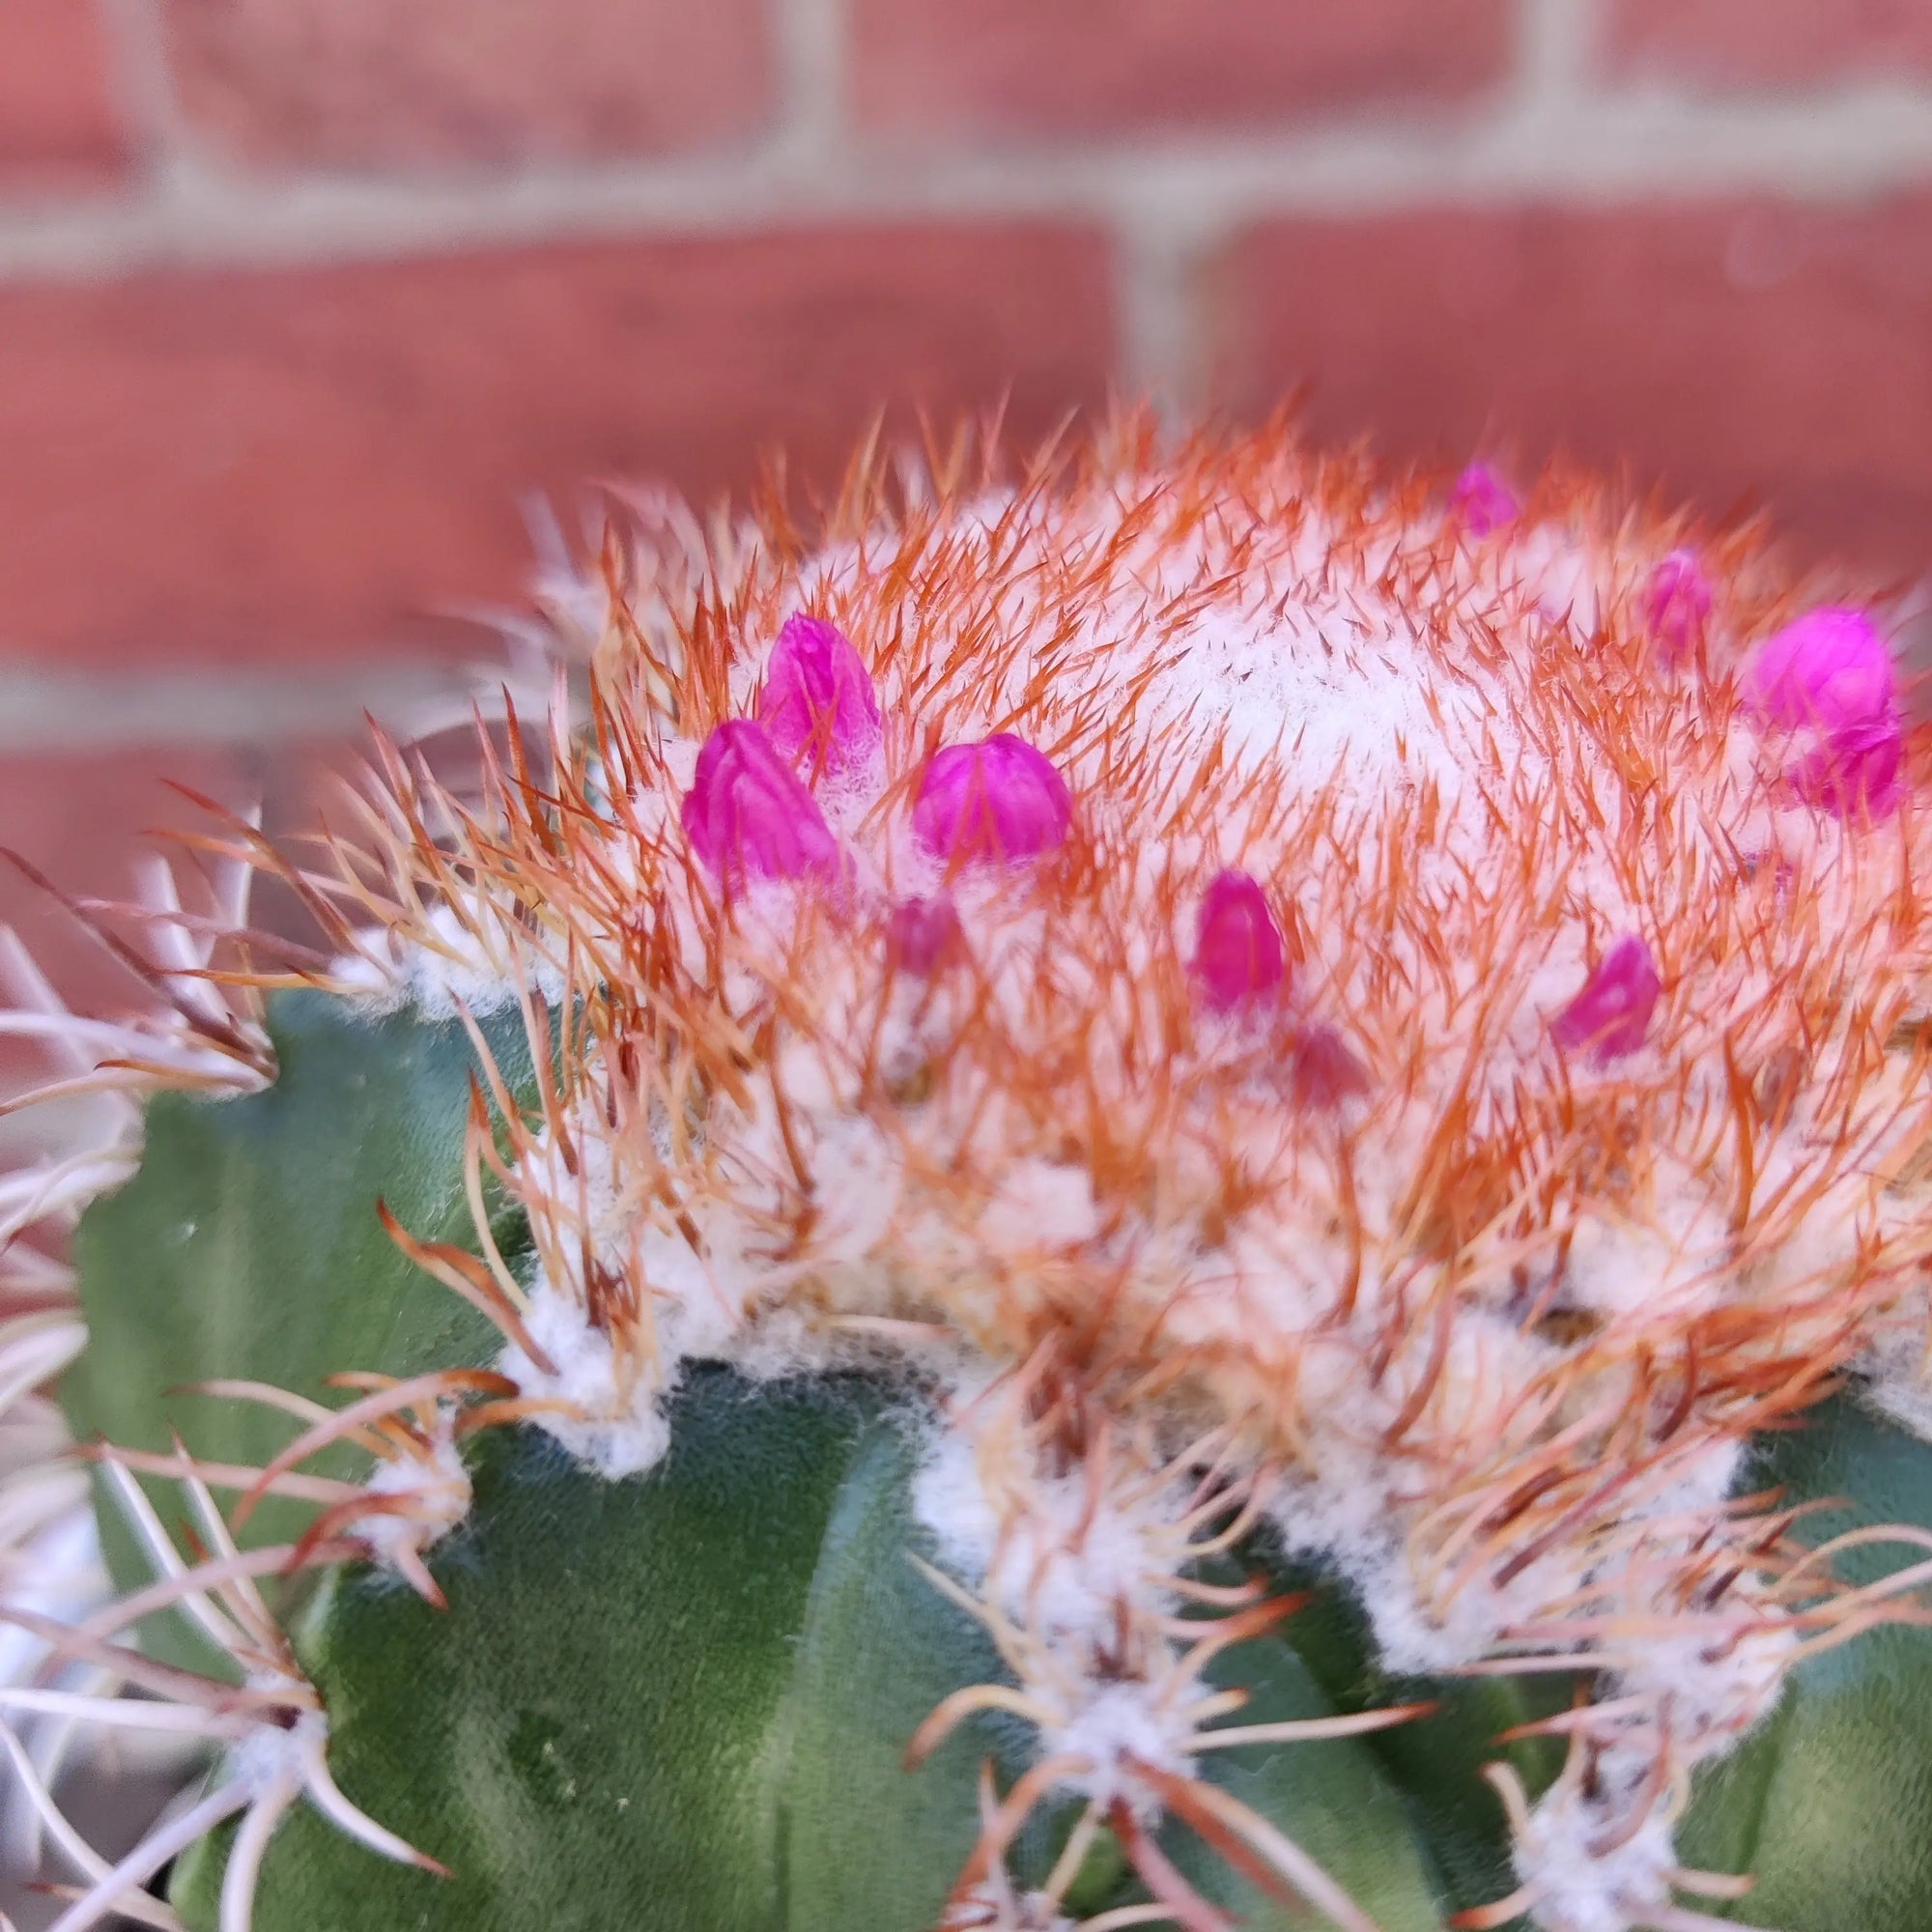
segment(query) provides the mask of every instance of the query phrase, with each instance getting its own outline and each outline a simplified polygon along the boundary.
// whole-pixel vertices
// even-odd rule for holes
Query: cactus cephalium
[[[1753,529],[1707,528],[1559,474],[1520,498],[1492,470],[1437,478],[1309,452],[1286,430],[1166,450],[1131,423],[1011,473],[961,443],[895,466],[866,460],[807,526],[776,501],[710,523],[636,502],[550,616],[560,665],[549,715],[483,732],[469,784],[384,745],[324,834],[296,845],[229,816],[191,846],[212,895],[185,910],[167,878],[116,943],[142,958],[166,1015],[112,1025],[68,1017],[19,956],[16,1031],[72,1062],[51,1092],[113,1121],[6,1183],[13,1313],[0,1355],[20,1438],[48,1448],[52,1374],[76,1454],[18,1463],[9,1494],[7,1745],[19,1795],[74,1881],[65,1932],[110,1917],[232,1932],[383,1926],[531,1932],[952,1932],[1310,1926],[1906,1932],[1932,1923],[1927,1327],[1932,967],[1926,769],[1873,618],[1785,570]],[[50,1766],[79,1726],[159,1731],[197,1752],[194,1787],[127,1860],[97,1859],[52,1809]],[[300,895],[327,942],[307,954],[249,931],[241,887],[256,871]],[[91,1483],[100,1556],[74,1520]]]

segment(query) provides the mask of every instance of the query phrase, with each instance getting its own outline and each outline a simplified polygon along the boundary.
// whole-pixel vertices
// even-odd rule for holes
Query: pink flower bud
[[[943,895],[933,898],[912,897],[895,906],[891,916],[887,935],[889,954],[896,970],[923,978],[933,976],[953,959],[964,955],[964,937],[957,912],[951,898]]]
[[[1518,520],[1523,506],[1513,489],[1496,469],[1481,461],[1469,465],[1458,479],[1450,498],[1451,512],[1472,537],[1485,537]]]
[[[681,822],[695,851],[710,871],[729,886],[758,876],[781,879],[836,878],[841,869],[838,845],[816,802],[759,724],[747,721],[726,721],[714,730],[699,753],[693,786],[682,802]]]
[[[786,620],[771,655],[757,698],[756,716],[778,749],[805,768],[811,777],[842,772],[866,763],[881,737],[881,712],[869,676],[852,644],[835,625],[802,613]]]
[[[1763,644],[1745,670],[1744,703],[1767,726],[1804,733],[1810,744],[1787,768],[1785,778],[1800,800],[1848,815],[1881,815],[1895,805],[1905,733],[1895,665],[1886,640],[1866,612],[1828,608],[1802,617]]]
[[[1291,1094],[1297,1105],[1312,1111],[1331,1111],[1345,1101],[1368,1091],[1369,1075],[1337,1028],[1320,1023],[1298,1030],[1290,1047],[1288,1068]]]
[[[1897,805],[1899,772],[1903,755],[1903,724],[1897,717],[1888,717],[1866,725],[1848,727],[1831,736],[1794,764],[1787,775],[1797,795],[1806,803],[1848,816],[1882,817]]]
[[[1661,989],[1661,981],[1648,948],[1640,938],[1629,935],[1616,943],[1590,975],[1581,991],[1553,1022],[1552,1032],[1558,1045],[1567,1050],[1591,1049],[1599,1065],[1633,1053],[1641,1048]]]
[[[1643,610],[1646,628],[1664,661],[1673,664],[1694,655],[1705,635],[1714,605],[1712,589],[1697,557],[1690,551],[1678,550],[1663,558],[1652,571],[1644,593]]]
[[[1899,709],[1895,666],[1887,642],[1866,612],[1848,609],[1824,609],[1802,617],[1762,644],[1746,669],[1742,695],[1748,709],[1766,724],[1791,729],[1813,726],[1831,736],[1895,719]]]
[[[1228,869],[1213,878],[1200,908],[1197,950],[1191,968],[1202,1002],[1210,1011],[1223,1012],[1261,1003],[1280,993],[1287,972],[1284,940],[1260,885],[1246,873]]]
[[[935,753],[926,766],[913,812],[914,831],[922,843],[938,858],[955,863],[1009,862],[1032,859],[1063,843],[1071,827],[1071,798],[1064,779],[1042,753],[1015,736],[1002,732],[980,743],[948,747]]]

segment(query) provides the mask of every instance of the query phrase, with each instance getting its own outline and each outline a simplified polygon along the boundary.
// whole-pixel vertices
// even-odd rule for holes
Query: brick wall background
[[[747,476],[761,446],[782,441],[807,472],[828,467],[877,404],[982,405],[1006,388],[1022,430],[1119,389],[1251,414],[1305,381],[1316,426],[1403,450],[1566,447],[1720,505],[1761,492],[1803,537],[1903,577],[1932,563],[1932,0],[9,0],[0,84],[0,837],[84,889],[118,885],[128,827],[170,814],[159,770],[221,791],[285,787],[298,750],[450,679],[480,638],[450,613],[515,598],[528,554],[519,503],[602,475],[661,476],[701,494]],[[7,881],[0,909],[48,938],[50,923]]]

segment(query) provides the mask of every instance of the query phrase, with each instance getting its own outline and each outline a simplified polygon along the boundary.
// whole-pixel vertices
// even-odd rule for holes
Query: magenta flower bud
[[[1848,815],[1880,815],[1895,805],[1905,730],[1894,661],[1886,640],[1866,612],[1846,609],[1825,609],[1795,621],[1762,645],[1746,669],[1743,691],[1745,704],[1765,725],[1810,734],[1815,742],[1786,769],[1787,782],[1802,801]]]
[[[1714,605],[1713,591],[1698,559],[1690,551],[1678,550],[1663,558],[1651,573],[1643,597],[1643,613],[1647,630],[1666,663],[1677,663],[1694,654],[1705,635]]]
[[[1245,872],[1227,870],[1216,876],[1208,889],[1199,914],[1197,950],[1191,967],[1202,1003],[1212,1012],[1227,1012],[1270,999],[1280,992],[1288,973],[1283,937],[1259,884]]]
[[[1806,803],[1848,816],[1882,817],[1896,806],[1904,738],[1902,720],[1892,715],[1864,725],[1848,727],[1828,737],[1823,744],[1798,760],[1787,775],[1797,795]]]
[[[1851,609],[1824,609],[1803,616],[1761,645],[1745,671],[1744,702],[1763,723],[1791,729],[1811,726],[1832,737],[1896,720],[1899,707],[1895,667],[1888,644],[1867,613]]]
[[[1062,775],[1038,750],[1013,735],[1002,733],[976,744],[948,747],[935,753],[926,766],[912,814],[915,834],[927,850],[940,859],[954,863],[1011,862],[1034,858],[1062,844],[1071,829],[1071,798]]]
[[[922,978],[933,976],[953,959],[964,955],[964,933],[952,899],[943,895],[933,898],[912,897],[895,906],[890,918],[887,933],[889,954],[896,970]]]
[[[777,748],[804,767],[811,777],[843,772],[864,764],[881,740],[881,712],[870,677],[853,645],[834,624],[801,613],[786,620],[772,652],[756,702],[756,716]]]
[[[1336,1028],[1320,1023],[1298,1030],[1291,1045],[1288,1067],[1291,1093],[1296,1104],[1309,1111],[1328,1112],[1369,1090],[1369,1074]]]
[[[728,720],[714,730],[699,753],[693,786],[682,802],[681,822],[696,855],[713,874],[730,886],[752,877],[797,879],[812,876],[835,879],[841,869],[838,844],[813,797],[757,723]]]
[[[1454,487],[1450,500],[1452,512],[1471,536],[1483,538],[1518,520],[1523,507],[1514,489],[1492,466],[1478,461],[1466,467]]]
[[[1643,1043],[1661,989],[1661,981],[1647,945],[1638,937],[1627,936],[1615,944],[1590,975],[1581,991],[1553,1022],[1552,1033],[1559,1046],[1569,1051],[1590,1049],[1600,1064],[1636,1052]]]

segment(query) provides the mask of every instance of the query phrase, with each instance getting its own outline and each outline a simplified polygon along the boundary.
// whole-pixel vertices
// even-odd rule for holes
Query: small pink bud
[[[1886,640],[1866,612],[1846,609],[1825,609],[1807,614],[1764,642],[1746,669],[1743,691],[1746,706],[1767,725],[1805,733],[1814,741],[1788,767],[1784,777],[1803,801],[1847,815],[1886,813],[1895,803],[1905,735],[1895,664]]]
[[[853,645],[838,628],[825,620],[800,614],[787,619],[774,647],[757,698],[756,715],[775,746],[815,777],[849,770],[866,762],[881,738],[881,712],[869,675]]]
[[[1287,977],[1284,940],[1260,885],[1248,874],[1229,869],[1214,877],[1200,908],[1197,950],[1191,968],[1204,1005],[1213,1012],[1226,1012],[1277,996]]]
[[[789,880],[809,876],[837,877],[841,867],[838,845],[816,802],[759,724],[747,721],[726,721],[714,730],[699,753],[693,786],[682,802],[681,822],[696,853],[714,874],[730,886],[752,875]]]
[[[1015,736],[1002,732],[980,743],[944,748],[928,761],[913,811],[914,830],[921,842],[939,859],[960,863],[1020,861],[1036,857],[1063,843],[1071,827],[1071,798],[1063,777],[1041,752]]]
[[[1824,609],[1802,617],[1762,644],[1745,670],[1743,693],[1746,705],[1765,723],[1791,729],[1813,727],[1831,736],[1895,719],[1899,708],[1895,667],[1888,644],[1867,613],[1850,609]]]
[[[1367,1091],[1370,1079],[1365,1068],[1334,1026],[1317,1024],[1298,1030],[1292,1042],[1289,1059],[1290,1091],[1296,1104],[1311,1111],[1331,1111],[1341,1103]]]
[[[1674,664],[1694,655],[1705,635],[1714,605],[1713,591],[1697,557],[1688,550],[1678,550],[1663,558],[1652,571],[1644,594],[1643,609],[1646,627],[1665,662]]]
[[[1648,948],[1640,938],[1627,935],[1611,948],[1589,977],[1581,991],[1553,1022],[1552,1032],[1558,1045],[1567,1050],[1591,1049],[1599,1064],[1634,1053],[1641,1047],[1661,990],[1661,981]]]
[[[931,977],[953,959],[964,954],[964,937],[957,912],[951,898],[943,895],[933,898],[912,897],[895,906],[891,916],[887,932],[889,954],[896,970],[920,977]]]
[[[1882,817],[1897,804],[1899,773],[1903,755],[1903,724],[1895,716],[1864,725],[1848,727],[1826,738],[1823,744],[1798,760],[1787,775],[1798,796],[1807,803],[1848,816]]]
[[[1467,466],[1453,488],[1450,501],[1452,512],[1470,535],[1483,538],[1518,520],[1523,507],[1515,491],[1494,467],[1479,461]]]

